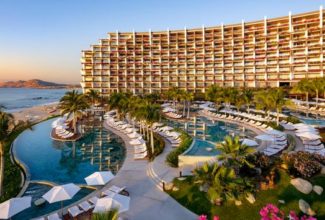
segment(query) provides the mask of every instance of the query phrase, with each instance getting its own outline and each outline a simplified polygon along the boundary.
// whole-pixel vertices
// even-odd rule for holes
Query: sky
[[[325,0],[159,0],[32,0],[0,0],[0,81],[37,79],[63,83],[78,83],[80,79],[80,62],[81,50],[90,48],[90,44],[96,44],[98,40],[105,37],[107,32],[124,31],[139,31],[177,29],[206,26],[217,26],[222,23],[226,24],[240,23],[242,19],[248,21],[261,20],[266,16],[270,18],[287,15],[290,10],[293,14],[318,10],[320,5],[325,5]]]

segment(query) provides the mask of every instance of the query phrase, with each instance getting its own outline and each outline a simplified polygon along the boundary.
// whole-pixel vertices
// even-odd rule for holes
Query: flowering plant
[[[260,210],[261,220],[282,220],[284,219],[284,215],[283,213],[279,208],[272,204],[268,204]]]
[[[279,208],[272,204],[268,204],[260,210],[261,220],[284,220],[284,214]],[[317,219],[311,216],[307,216],[305,215],[299,218],[299,217],[294,211],[290,211],[288,216],[289,220],[317,220]]]

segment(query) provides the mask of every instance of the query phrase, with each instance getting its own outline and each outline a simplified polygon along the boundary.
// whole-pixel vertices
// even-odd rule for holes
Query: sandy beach
[[[25,121],[28,120],[31,122],[38,122],[43,120],[49,117],[54,115],[58,115],[60,113],[57,109],[58,104],[56,103],[54,104],[42,105],[24,109],[16,112],[11,113],[14,115],[16,121],[17,120],[21,120]]]

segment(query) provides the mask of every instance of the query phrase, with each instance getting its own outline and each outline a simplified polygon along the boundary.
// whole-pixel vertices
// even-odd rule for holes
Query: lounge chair
[[[141,159],[145,159],[143,158],[147,157],[148,154],[146,150],[145,152],[137,154],[134,154],[134,159],[136,160]]]
[[[54,213],[50,215],[46,218],[49,220],[63,220],[59,217],[58,213]]]
[[[113,191],[111,192],[119,193],[123,191],[123,189],[124,191],[126,187],[125,186],[121,187],[120,187],[113,185],[107,190]]]
[[[94,207],[94,205],[91,205],[88,201],[84,201],[78,205],[82,210],[86,212],[87,211]]]
[[[93,197],[89,199],[87,200],[94,205],[96,204],[99,198],[96,196]]]
[[[73,218],[77,216],[82,213],[84,212],[78,208],[80,207],[76,206],[73,206],[69,208],[68,209],[69,214],[73,217]]]

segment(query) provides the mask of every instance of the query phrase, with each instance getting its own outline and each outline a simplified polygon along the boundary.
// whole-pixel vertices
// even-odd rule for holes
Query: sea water
[[[39,89],[19,88],[0,88],[0,105],[5,106],[5,110],[9,112],[15,112],[23,109],[28,108],[35,106],[49,104],[53,103],[58,102],[63,95],[69,90],[65,89]]]

